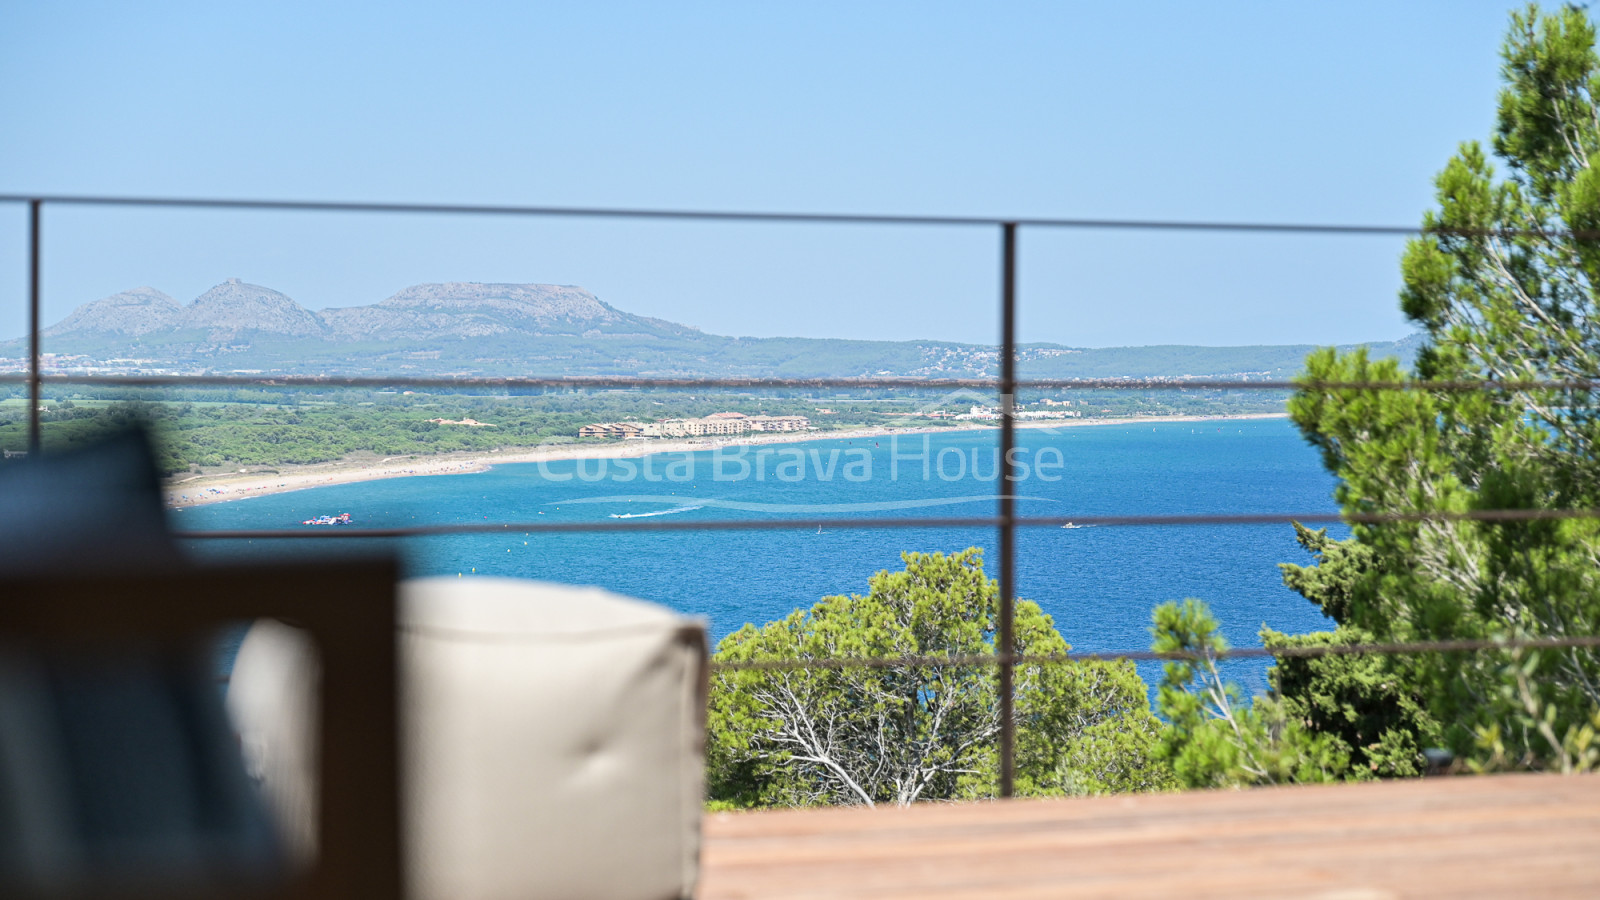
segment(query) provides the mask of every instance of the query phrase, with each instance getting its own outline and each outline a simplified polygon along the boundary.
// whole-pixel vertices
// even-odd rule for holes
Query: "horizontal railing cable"
[[[186,540],[231,540],[411,538],[474,534],[729,531],[770,531],[824,529],[996,528],[1004,522],[997,516],[943,517],[904,517],[810,518],[775,519],[550,522],[546,521],[437,523],[412,526],[205,530],[176,531],[176,537]],[[1221,514],[1026,516],[1009,519],[1014,526],[1027,528],[1068,527],[1149,527],[1311,524],[1377,524],[1440,522],[1516,523],[1600,518],[1600,509],[1493,509],[1488,510],[1376,513],[1332,513],[1328,512]]]
[[[953,666],[974,668],[998,665],[1005,661],[1015,666],[1032,665],[1058,665],[1095,662],[1227,661],[1237,659],[1284,658],[1308,659],[1335,656],[1378,654],[1444,653],[1560,649],[1583,649],[1600,647],[1600,636],[1554,638],[1478,639],[1277,647],[1232,648],[1207,654],[1197,652],[1130,650],[1051,654],[1012,654],[985,653],[938,655],[910,655],[890,657],[836,657],[747,660],[709,660],[712,672],[871,669]],[[217,680],[227,684],[227,675]]]
[[[841,388],[996,391],[999,381],[991,378],[842,377],[793,378],[741,377],[528,376],[482,376],[436,377],[402,376],[160,374],[142,375],[78,374],[44,371],[37,380],[42,384],[79,385],[113,388],[258,387],[303,388],[410,388],[439,389],[637,388],[687,389],[770,388],[774,389]],[[1381,381],[1259,380],[1157,378],[1017,379],[1017,390],[1088,390],[1133,391],[1199,390],[1218,391],[1433,391],[1449,393],[1493,391],[1600,391],[1600,379]],[[0,373],[0,384],[28,384],[31,379],[26,373]]]
[[[697,221],[749,223],[832,224],[989,227],[1011,224],[1028,227],[1112,230],[1330,234],[1339,235],[1408,236],[1425,230],[1417,226],[1151,220],[1082,218],[972,216],[660,209],[487,204],[458,204],[116,196],[3,194],[0,202],[60,205],[295,212],[405,214]],[[1496,230],[1433,229],[1453,233],[1499,235],[1507,232]],[[1545,236],[1552,232],[1529,232]]]
[[[1034,217],[754,211],[488,204],[281,200],[238,198],[189,198],[98,195],[0,194],[0,203],[35,203],[55,205],[172,209],[402,214],[699,221],[742,223],[988,227],[1012,226],[1034,228],[1188,232],[1261,233],[1400,237],[1431,233],[1439,236],[1600,240],[1600,230],[1551,228],[1502,229],[1447,226],[1135,219],[1072,217]]]
[[[982,653],[948,655],[880,657],[841,657],[802,659],[747,660],[712,660],[711,667],[719,671],[841,669],[952,666],[973,667],[996,665],[1005,660],[1015,665],[1047,665],[1105,661],[1187,661],[1271,658],[1309,658],[1374,654],[1390,655],[1428,653],[1600,648],[1600,636],[1577,637],[1477,639],[1300,646],[1271,648],[1233,648],[1208,654],[1182,651],[1168,652],[1131,650],[1052,654],[1013,654]]]

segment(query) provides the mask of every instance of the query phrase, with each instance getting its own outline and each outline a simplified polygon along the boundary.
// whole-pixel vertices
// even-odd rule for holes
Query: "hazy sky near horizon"
[[[575,4],[98,3],[18,1],[0,5],[0,193],[442,202],[615,207],[1414,225],[1432,201],[1431,180],[1461,141],[1489,136],[1507,2],[1191,3],[594,3]],[[46,208],[43,233],[45,320],[55,322],[80,303],[146,284],[186,302],[229,276],[272,287],[313,308],[373,303],[410,284],[434,280],[581,284],[618,308],[731,335],[995,340],[999,237],[993,228],[853,227]],[[1072,345],[1326,343],[1397,339],[1412,330],[1397,311],[1399,238],[1023,230],[1020,239],[1020,336]],[[0,337],[24,330],[24,210],[0,206]]]

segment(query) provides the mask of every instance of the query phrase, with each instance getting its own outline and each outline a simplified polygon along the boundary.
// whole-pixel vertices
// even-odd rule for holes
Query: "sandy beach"
[[[996,429],[991,423],[954,426],[908,427],[866,427],[823,432],[778,432],[726,438],[618,440],[611,443],[561,444],[485,452],[367,459],[348,459],[313,465],[269,467],[278,471],[249,471],[204,475],[181,475],[167,481],[165,502],[172,509],[320,487],[392,478],[484,472],[494,465],[558,460],[634,458],[655,454],[707,451],[720,447],[745,446],[820,440],[855,440],[886,436]],[[1016,426],[1022,429],[1092,427],[1134,424],[1233,421],[1285,418],[1284,412],[1222,416],[1171,416],[1020,421]]]

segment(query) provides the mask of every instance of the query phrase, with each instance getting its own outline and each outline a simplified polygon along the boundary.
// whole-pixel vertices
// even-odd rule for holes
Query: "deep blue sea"
[[[668,515],[680,520],[781,519],[805,523],[823,518],[990,515],[995,508],[996,433],[968,432],[888,438],[820,439],[785,445],[654,456],[644,460],[599,460],[499,465],[483,473],[388,479],[220,503],[176,512],[176,524],[185,529],[284,528],[316,515],[348,512],[362,526],[473,522],[611,521],[620,516]],[[949,551],[997,545],[993,529],[817,530],[809,525],[792,531],[526,535],[522,532],[415,539],[397,543],[410,573],[513,576],[603,587],[707,618],[714,641],[747,622],[764,623],[830,594],[864,591],[873,572],[900,567],[902,550]],[[1018,594],[1041,604],[1076,650],[1147,650],[1150,610],[1160,602],[1192,596],[1206,599],[1236,646],[1258,646],[1261,625],[1295,633],[1329,627],[1319,610],[1281,585],[1277,563],[1310,561],[1286,525],[1245,526],[1026,528],[1018,531]],[[1016,486],[1018,514],[1049,516],[1334,512],[1333,479],[1286,419],[1020,429],[1017,442],[1029,475]],[[200,552],[250,555],[328,552],[301,542],[204,542]],[[1238,661],[1229,670],[1249,691],[1264,688],[1264,661]],[[1156,665],[1140,666],[1147,681],[1160,677]]]

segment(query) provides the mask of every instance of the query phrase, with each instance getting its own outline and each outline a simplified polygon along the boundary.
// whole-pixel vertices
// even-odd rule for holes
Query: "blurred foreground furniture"
[[[676,898],[692,896],[697,879],[703,782],[706,641],[703,626],[659,607],[593,589],[493,578],[432,578],[402,583],[399,611],[403,795],[408,883],[414,896],[428,900],[499,900],[503,898]],[[302,635],[278,622],[259,622],[245,639],[234,667],[227,699],[247,752],[300,854],[315,846],[307,815],[317,804],[318,782],[307,764],[317,743],[310,702],[317,679]]]
[[[148,441],[135,430],[83,450],[0,464],[0,898],[199,897],[399,898],[402,894],[399,838],[394,629],[396,566],[388,560],[300,565],[197,565],[186,561],[169,535]],[[318,815],[321,853],[314,866],[290,870],[264,803],[248,778],[223,704],[216,657],[218,635],[264,615],[294,619],[326,655],[321,699],[324,745],[314,764],[329,789]]]
[[[139,574],[0,578],[0,844],[0,897],[251,896],[400,898],[401,894],[393,625],[395,566],[383,561],[313,565],[197,567]],[[292,617],[326,651],[320,684],[323,740],[316,766],[327,789],[319,813],[320,852],[315,864],[296,874],[286,866],[227,727],[209,651],[221,626],[266,615]]]

